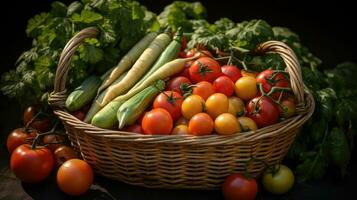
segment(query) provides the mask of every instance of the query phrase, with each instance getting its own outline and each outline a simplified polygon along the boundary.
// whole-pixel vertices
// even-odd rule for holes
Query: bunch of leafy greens
[[[67,89],[70,91],[77,86],[90,74],[102,74],[117,63],[122,55],[126,53],[145,33],[149,29],[153,30],[158,28],[158,23],[156,19],[156,15],[148,10],[137,2],[133,1],[115,0],[82,0],[80,3],[76,1],[67,6],[59,2],[52,2],[51,9],[48,13],[40,13],[28,21],[26,32],[28,36],[33,39],[32,48],[21,55],[18,59],[16,65],[16,69],[8,72],[2,75],[1,84],[1,91],[9,97],[17,99],[21,104],[30,105],[35,105],[42,101],[44,107],[47,103],[48,94],[53,90],[53,84],[56,70],[60,54],[63,48],[69,40],[74,34],[87,27],[94,26],[100,30],[100,34],[97,38],[87,39],[78,49],[72,59],[67,81]]]
[[[287,158],[294,160],[297,164],[295,172],[300,180],[322,178],[330,167],[339,169],[341,176],[346,174],[352,150],[356,126],[353,122],[356,118],[357,102],[357,93],[355,89],[357,85],[357,66],[352,63],[343,63],[329,70],[319,71],[321,61],[310,52],[301,42],[297,34],[285,27],[273,27],[263,20],[253,20],[236,23],[226,18],[210,23],[204,19],[206,15],[206,10],[200,2],[191,3],[178,1],[168,5],[158,17],[135,1],[115,0],[82,0],[82,2],[75,2],[67,6],[58,2],[53,2],[50,13],[42,13],[29,20],[28,27],[26,31],[29,37],[33,38],[33,47],[21,55],[17,63],[17,68],[3,75],[1,91],[8,96],[16,98],[27,104],[32,104],[41,100],[45,101],[48,94],[52,89],[54,75],[61,50],[69,39],[77,32],[88,26],[96,26],[100,31],[100,36],[96,39],[88,39],[81,46],[73,58],[69,74],[68,85],[69,90],[77,86],[88,74],[100,74],[117,63],[120,57],[144,35],[145,31],[149,29],[154,30],[159,26],[167,25],[174,30],[181,26],[189,38],[188,49],[203,44],[208,50],[226,52],[238,56],[240,66],[252,70],[261,71],[265,69],[282,69],[286,66],[277,54],[256,55],[252,53],[258,44],[270,40],[278,40],[287,44],[294,50],[301,65],[305,84],[314,96],[316,103],[316,109],[311,119],[306,123],[289,151]]]

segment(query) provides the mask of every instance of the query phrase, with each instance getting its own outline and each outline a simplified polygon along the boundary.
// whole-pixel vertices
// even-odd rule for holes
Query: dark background
[[[253,19],[263,19],[273,26],[282,26],[290,28],[299,35],[303,43],[318,57],[323,61],[323,67],[328,68],[346,60],[357,62],[356,48],[357,44],[356,35],[357,37],[356,24],[357,14],[351,1],[344,0],[311,4],[311,1],[303,0],[298,1],[278,0],[254,1],[250,0],[238,1],[219,0],[221,1],[201,1],[208,11],[208,20],[211,22],[225,16],[236,22]],[[8,168],[9,156],[5,147],[6,135],[13,129],[20,126],[21,118],[21,111],[16,102],[11,101],[1,94],[0,95],[0,199],[72,199],[59,191],[55,184],[54,174],[46,181],[39,185],[29,185],[23,184],[12,175]],[[0,14],[1,24],[0,74],[11,69],[22,51],[29,49],[32,41],[26,37],[25,31],[27,20],[37,13],[49,11],[51,0],[8,0],[6,5],[2,4],[2,10]],[[324,180],[314,181],[303,184],[296,184],[288,194],[280,197],[266,194],[264,192],[259,194],[259,199],[334,199],[346,197],[352,193],[352,182],[357,174],[353,173],[345,180],[340,180],[329,174]],[[156,190],[130,186],[96,176],[96,182],[105,188],[118,199],[218,199],[222,199],[221,193],[217,191],[165,190]],[[157,14],[168,4],[173,1],[167,0],[146,0],[139,1]],[[110,199],[106,194],[92,190],[85,195],[75,199]],[[61,2],[68,4],[73,1],[65,0]]]

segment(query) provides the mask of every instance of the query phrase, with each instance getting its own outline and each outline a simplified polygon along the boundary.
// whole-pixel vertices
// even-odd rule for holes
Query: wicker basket
[[[248,163],[252,156],[271,164],[277,163],[282,160],[303,124],[307,121],[314,111],[314,100],[312,96],[304,87],[300,66],[294,53],[287,45],[278,41],[271,41],[263,43],[257,48],[257,52],[263,53],[274,52],[279,54],[283,59],[287,67],[287,71],[290,75],[292,89],[297,98],[297,112],[295,116],[276,124],[253,131],[226,136],[215,135],[203,136],[193,136],[171,135],[164,136],[136,134],[122,131],[102,129],[80,121],[66,111],[64,105],[67,95],[65,87],[67,73],[72,57],[78,47],[85,38],[97,37],[98,32],[97,28],[86,28],[73,37],[64,48],[59,61],[54,84],[54,91],[50,94],[49,102],[55,113],[62,121],[66,129],[72,144],[75,149],[93,168],[97,174],[129,184],[155,188],[219,189],[226,176],[234,172],[243,172],[247,163],[247,168],[252,175],[257,176],[264,170],[265,166],[262,162],[253,161]]]

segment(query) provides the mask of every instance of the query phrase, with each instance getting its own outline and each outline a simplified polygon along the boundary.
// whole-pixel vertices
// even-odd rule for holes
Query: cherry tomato
[[[183,76],[179,76],[170,80],[168,84],[167,85],[166,90],[170,91],[174,91],[182,95],[183,94],[187,91],[183,90],[181,90],[186,88],[192,84],[190,80],[187,78]]]
[[[83,121],[86,115],[86,112],[85,111],[81,109],[82,110],[75,111],[70,113],[73,115],[73,116],[82,121]]]
[[[125,131],[137,133],[144,133],[142,129],[141,125],[137,124],[135,124],[128,126],[125,130]]]
[[[189,134],[199,136],[204,135],[208,135],[212,133],[214,127],[214,123],[212,119],[208,114],[204,113],[199,113],[195,115],[190,119],[188,129]]]
[[[238,97],[245,101],[247,101],[257,96],[257,86],[256,79],[252,77],[248,76],[244,77],[239,78],[235,84],[235,92]]]
[[[214,86],[210,83],[206,81],[202,81],[195,84],[193,89],[192,90],[192,94],[201,96],[204,100],[207,100],[208,97],[215,93]]]
[[[177,126],[173,128],[175,129],[173,129],[171,134],[176,135],[187,135],[188,133],[188,129],[187,125],[177,125]]]
[[[190,95],[182,102],[181,109],[182,115],[188,120],[190,120],[195,114],[203,112],[203,107],[205,104],[205,102],[202,97],[201,97],[197,95]]]
[[[254,200],[256,196],[257,195],[258,187],[256,180],[252,178],[247,178],[240,174],[236,173],[230,175],[226,178],[222,189],[225,200]]]
[[[215,93],[209,97],[205,103],[206,112],[214,119],[219,115],[223,113],[228,113],[229,103],[227,96],[221,93]]]
[[[36,107],[30,106],[26,108],[23,114],[23,123],[25,127],[29,121],[36,115],[37,111],[35,108]]]
[[[273,70],[269,69],[267,69],[258,74],[256,78],[258,84],[262,84],[263,91],[266,93],[269,93],[273,87],[289,88],[290,86],[288,78],[282,73],[281,72],[277,72]],[[272,94],[271,97],[277,100],[279,97],[281,93],[281,91],[277,91]]]
[[[169,112],[171,116],[173,121],[175,121],[180,118],[181,114],[181,106],[183,101],[183,97],[178,93],[174,91],[163,91],[165,92],[161,92],[155,99],[153,104],[153,108],[162,108],[168,111]]]
[[[239,124],[235,116],[229,113],[222,113],[224,114],[220,114],[218,117],[217,116],[214,122],[215,126],[215,131],[219,134],[224,135],[228,135],[240,132],[241,129]]]
[[[23,144],[16,148],[11,155],[11,159],[10,164],[11,169],[14,173],[21,181],[29,183],[36,183],[41,181],[45,179],[50,173],[53,167],[54,161],[53,156],[51,152],[48,148],[42,147],[37,146],[36,149],[31,149],[31,146],[28,144]]]
[[[232,96],[234,92],[235,88],[235,84],[233,82],[229,77],[225,76],[221,76],[214,80],[213,84],[215,92],[219,93],[223,93],[224,94],[228,97]]]
[[[8,135],[7,140],[7,148],[10,154],[12,153],[14,149],[23,144],[33,142],[29,140],[32,138],[35,138],[37,134],[38,133],[34,130],[29,130],[29,132],[27,133],[24,128],[19,128],[14,130]]]
[[[59,147],[63,144],[60,143],[64,143],[66,140],[65,136],[56,134],[51,134],[43,136],[43,143],[45,146],[46,144],[48,148],[53,152]]]
[[[243,132],[248,131],[254,131],[258,129],[257,125],[251,118],[247,117],[238,117],[238,122],[239,122]]]
[[[201,53],[199,57],[199,58],[204,57],[213,57],[213,55],[208,50],[202,49],[193,48],[189,50],[186,54],[186,56],[187,58],[192,57],[197,53],[199,52]]]
[[[77,155],[73,149],[73,148],[70,147],[65,145],[63,145],[59,147],[54,151],[54,157],[56,162],[56,166],[60,166],[61,165],[66,161],[72,159],[77,158]]]
[[[52,129],[52,123],[50,119],[46,117],[42,118],[38,118],[33,121],[30,126],[31,127],[34,129],[35,129],[41,132],[46,132]]]
[[[253,99],[248,103],[246,108],[247,112],[246,116],[251,118],[255,121],[259,128],[260,128],[277,123],[279,116],[279,111],[277,107],[273,101],[267,97],[265,96],[261,96],[263,97],[257,97]]]
[[[169,112],[162,108],[155,108],[145,114],[142,121],[142,127],[145,134],[157,134],[161,135],[170,134],[173,126],[173,121],[171,116]]]
[[[60,167],[57,172],[57,177],[56,177],[58,188],[59,186],[60,190],[69,195],[80,195],[86,192],[92,184],[94,175],[91,166],[86,162],[82,160],[78,159],[70,159],[63,163]]]
[[[201,81],[206,81],[211,82],[221,75],[221,68],[218,62],[213,59],[209,57],[202,57],[193,62],[189,69],[190,79],[193,83],[197,83]]]
[[[230,65],[223,65],[221,69],[223,74],[230,78],[233,82],[234,83],[240,78],[242,77],[240,69],[236,66]]]
[[[275,194],[281,194],[285,193],[291,189],[294,184],[294,175],[292,171],[286,166],[281,164],[279,165],[275,165],[265,171],[262,176],[262,183],[265,189],[269,192]]]
[[[290,100],[283,100],[280,104],[280,113],[281,117],[286,118],[288,118],[294,115],[296,110],[296,107],[294,102]]]
[[[175,126],[182,125],[186,125],[187,127],[188,123],[188,120],[182,116],[183,117],[180,117],[177,121],[176,119]]]
[[[228,98],[229,102],[228,112],[237,117],[242,116],[245,114],[245,105],[243,101],[240,98],[233,96]]]

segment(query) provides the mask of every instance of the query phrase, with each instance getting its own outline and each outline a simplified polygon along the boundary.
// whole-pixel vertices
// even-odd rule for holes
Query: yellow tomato
[[[188,133],[188,129],[187,125],[178,125],[173,129],[171,134],[176,135],[187,135]]]
[[[245,113],[245,105],[244,103],[240,98],[236,97],[231,97],[227,100],[229,100],[229,104],[228,113],[230,113],[235,116],[243,116]]]
[[[193,116],[198,113],[201,113],[203,110],[203,106],[205,103],[202,97],[201,97],[197,95],[191,95],[185,99],[184,100],[182,103],[181,108],[181,112],[184,117],[189,120]]]
[[[248,76],[245,77],[242,77],[236,81],[235,86],[235,92],[238,97],[245,101],[247,101],[257,96],[257,83],[255,78]]]
[[[216,93],[212,95],[207,99],[205,104],[206,112],[214,119],[219,115],[223,113],[227,113],[228,112],[229,102],[227,96],[221,93]]]
[[[215,120],[215,131],[219,134],[224,135],[228,135],[240,132],[240,126],[235,116],[229,113],[222,113],[224,114],[220,114]]]
[[[182,125],[186,125],[187,127],[188,123],[188,120],[186,118],[182,117],[181,117],[175,122],[175,126]]]
[[[242,126],[242,131],[254,131],[258,129],[257,125],[254,120],[248,117],[239,117],[238,119],[238,123],[239,121],[241,128]]]

